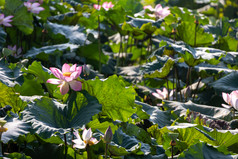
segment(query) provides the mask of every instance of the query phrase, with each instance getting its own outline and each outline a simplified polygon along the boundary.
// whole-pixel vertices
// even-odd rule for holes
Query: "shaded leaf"
[[[205,143],[204,142],[200,142],[196,144],[191,146],[189,149],[181,153],[178,157],[178,159],[198,159],[215,158],[213,159],[217,158],[232,159],[234,158],[230,155],[226,155],[220,152],[215,148],[211,146],[209,146]]]
[[[151,106],[145,103],[139,102],[140,101],[135,101],[136,104],[141,105],[143,106],[143,110],[148,114],[150,115],[149,120],[154,124],[158,124],[158,125],[160,128],[166,126],[168,126],[172,124],[172,121],[169,119],[171,118],[169,113],[164,111],[162,111],[156,106]]]
[[[186,115],[187,109],[188,109],[191,111],[199,112],[202,114],[207,116],[207,117],[220,119],[227,120],[231,120],[231,112],[228,110],[224,108],[212,107],[214,106],[201,105],[193,103],[190,101],[186,103],[182,103],[174,101],[165,101],[165,105],[163,106],[167,107],[179,116]]]
[[[81,127],[90,121],[93,115],[98,114],[101,110],[101,106],[98,102],[96,98],[89,95],[85,92],[81,93],[78,92],[76,98],[76,102],[71,105],[62,104],[56,101],[46,97],[39,99],[34,100],[34,102],[29,104],[27,108],[22,112],[23,116],[23,121],[31,122],[33,128],[38,135],[49,138],[54,132],[64,133],[70,130],[71,127],[76,129]]]
[[[40,48],[36,48],[34,47],[27,51],[26,55],[25,53],[24,56],[26,58],[34,58],[39,54],[43,52],[47,54],[51,54],[55,53],[53,52],[57,50],[61,51],[65,51],[69,48],[71,51],[71,52],[75,51],[78,47],[78,45],[76,45],[67,43],[65,44],[60,44],[56,45],[44,46]]]
[[[238,74],[237,72],[233,72],[221,78],[211,84],[212,87],[221,94],[223,92],[225,92],[230,93],[231,91],[238,90],[238,83],[236,82],[238,78]]]

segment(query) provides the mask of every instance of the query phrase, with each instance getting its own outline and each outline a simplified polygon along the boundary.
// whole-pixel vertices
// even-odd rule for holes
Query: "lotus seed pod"
[[[174,140],[173,139],[170,143],[171,146],[176,146],[176,141]]]
[[[104,135],[104,143],[110,143],[112,141],[113,137],[113,133],[110,126],[109,126]]]
[[[0,119],[0,126],[2,127],[8,122],[6,120]]]

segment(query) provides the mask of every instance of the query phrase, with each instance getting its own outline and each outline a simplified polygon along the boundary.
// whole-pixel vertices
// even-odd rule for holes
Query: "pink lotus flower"
[[[162,92],[160,89],[156,89],[156,92],[158,93],[152,93],[152,95],[159,99],[163,100],[168,99],[168,98],[173,96],[173,92],[172,90],[168,96],[168,90],[165,88],[164,87]]]
[[[74,136],[75,135],[77,139],[71,141],[75,143],[73,146],[74,148],[85,149],[88,143],[90,145],[88,146],[94,145],[98,143],[98,140],[97,139],[92,137],[92,132],[90,127],[87,131],[87,129],[84,129],[82,136],[82,140],[81,138],[78,133],[79,132],[74,132]]]
[[[24,6],[26,6],[28,10],[29,11],[36,14],[39,14],[39,12],[44,10],[44,8],[43,7],[39,7],[40,5],[40,3],[36,3],[24,2]]]
[[[93,6],[96,10],[100,10],[101,9],[101,5],[95,4]]]
[[[17,49],[17,46],[15,45],[13,46],[9,45],[8,48],[9,49],[13,51],[13,56],[17,58],[21,56],[22,55],[20,55],[22,51],[21,47]]]
[[[154,9],[152,6],[148,5],[149,6],[144,6],[144,9],[148,9],[152,12],[155,14],[148,14],[149,16],[154,17],[157,19],[162,19],[169,15],[170,13],[169,7],[162,8],[161,4],[157,4]]]
[[[102,5],[103,8],[107,11],[111,8],[115,6],[111,3],[113,2],[104,2]]]
[[[230,109],[233,107],[234,109],[238,110],[238,90],[234,91],[233,90],[230,94],[226,93],[224,93],[223,91],[222,96],[224,100],[228,105],[224,104],[221,105],[224,107]]]
[[[113,2],[105,2],[101,5],[103,6],[95,4],[93,5],[95,9],[100,10],[102,6],[102,8],[103,8],[107,11],[111,8],[115,6],[111,3]]]
[[[6,18],[4,14],[0,14],[0,24],[1,24],[7,27],[11,27],[12,25],[8,22],[12,22],[11,18],[15,17],[13,16],[7,16]]]
[[[55,77],[60,78],[58,79],[53,79],[51,78],[47,80],[47,83],[56,84],[61,84],[57,87],[60,87],[60,91],[62,95],[66,94],[69,90],[69,86],[75,91],[80,91],[82,89],[82,85],[80,81],[76,80],[80,75],[82,70],[82,68],[80,65],[78,68],[76,64],[70,67],[70,65],[66,64],[64,64],[62,68],[62,71],[57,68],[51,67],[50,69],[52,73],[53,73]]]

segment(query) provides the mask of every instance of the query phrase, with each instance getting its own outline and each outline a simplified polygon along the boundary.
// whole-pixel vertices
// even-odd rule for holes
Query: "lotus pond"
[[[0,135],[0,158],[29,159],[102,159],[112,158],[133,159],[164,159],[168,158],[189,159],[225,159],[238,158],[238,8],[238,0],[95,0],[0,0]]]

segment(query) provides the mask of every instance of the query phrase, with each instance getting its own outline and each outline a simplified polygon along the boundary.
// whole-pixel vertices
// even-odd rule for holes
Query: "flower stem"
[[[100,15],[98,15],[98,44],[99,58],[99,73],[101,73],[101,52],[100,39]],[[98,0],[98,7],[99,5],[100,0]]]
[[[106,143],[105,152],[105,159],[107,159],[107,155],[108,147],[108,143]]]
[[[65,147],[65,159],[67,159],[67,143],[66,134],[64,134]]]
[[[116,70],[116,75],[118,71],[119,62],[120,54],[122,50],[122,35],[120,33],[120,45],[119,52],[117,57]]]
[[[87,143],[86,149],[87,153],[87,159],[92,159],[90,152],[90,147]]]
[[[168,78],[166,78],[167,87],[168,93],[167,98],[169,101],[169,93],[170,95],[169,90]]]
[[[2,143],[1,139],[2,135],[2,132],[0,132],[0,157],[3,157],[2,148]]]

